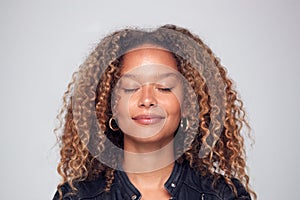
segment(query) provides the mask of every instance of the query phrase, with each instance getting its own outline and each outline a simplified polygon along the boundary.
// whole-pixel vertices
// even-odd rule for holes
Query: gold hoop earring
[[[187,130],[188,130],[190,125],[188,119],[186,118],[182,118],[180,124],[181,129],[185,132],[187,132]]]
[[[117,128],[115,128],[112,126],[112,122],[113,118],[110,118],[109,121],[109,128],[113,131],[117,131],[119,130],[118,126]]]

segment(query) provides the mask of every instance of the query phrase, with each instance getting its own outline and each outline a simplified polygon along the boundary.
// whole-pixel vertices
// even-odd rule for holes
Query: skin
[[[166,182],[172,171],[174,163],[173,141],[174,133],[178,127],[181,117],[182,86],[175,75],[179,74],[176,62],[171,53],[164,49],[156,47],[152,45],[146,44],[125,54],[122,61],[120,89],[118,93],[121,97],[118,103],[118,107],[116,117],[120,127],[124,133],[124,158],[123,167],[134,186],[141,192],[143,200],[152,199],[169,199],[170,196],[164,187],[164,183]],[[140,76],[137,80],[136,77],[132,78],[132,74]],[[170,74],[165,77],[160,74]],[[143,165],[138,165],[135,163],[143,163]]]

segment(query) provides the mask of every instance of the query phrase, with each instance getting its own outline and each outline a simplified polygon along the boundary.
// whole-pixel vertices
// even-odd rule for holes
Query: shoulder
[[[222,181],[224,182],[223,190],[223,194],[222,195],[224,199],[234,199],[245,200],[249,200],[251,199],[250,195],[247,191],[243,185],[238,179],[234,178],[231,179],[231,180],[235,187],[237,192],[237,198],[236,195],[234,193],[232,188],[224,181],[226,180]]]
[[[100,176],[95,179],[91,180],[78,181],[74,182],[74,187],[78,190],[76,191],[75,192],[67,182],[62,185],[61,188],[63,200],[77,200],[86,198],[90,198],[96,196],[100,196],[102,192],[103,193],[104,193],[105,183],[105,177],[101,176]],[[56,192],[53,199],[54,200],[59,200],[59,194],[57,190]]]
[[[224,177],[219,177],[221,178],[215,179],[213,175],[207,175],[203,176],[198,172],[195,170],[190,168],[189,172],[186,177],[185,182],[187,186],[192,188],[198,190],[199,193],[204,194],[211,196],[217,197],[217,199],[224,200],[249,200],[251,199],[250,195],[247,191],[243,185],[238,179],[234,178],[230,179],[235,187],[237,192],[237,196],[236,196],[232,187],[226,182]]]
[[[78,199],[75,194],[75,192],[74,194],[69,184],[68,183],[64,183],[60,188],[60,189],[62,193],[62,199],[65,200],[73,200]],[[52,200],[58,200],[60,199],[60,195],[58,191],[59,190],[57,190]]]

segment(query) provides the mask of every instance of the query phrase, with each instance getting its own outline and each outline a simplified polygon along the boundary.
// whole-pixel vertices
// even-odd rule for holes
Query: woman
[[[63,130],[59,138],[61,150],[61,158],[57,171],[63,178],[53,199],[168,199],[247,199],[256,198],[256,194],[249,188],[249,178],[246,172],[244,145],[241,131],[244,126],[248,127],[242,101],[237,98],[237,93],[232,87],[232,81],[228,79],[225,70],[209,48],[196,36],[185,29],[172,25],[166,25],[153,30],[124,29],[105,37],[88,57],[74,76],[64,96],[64,106],[59,115],[61,121]]]

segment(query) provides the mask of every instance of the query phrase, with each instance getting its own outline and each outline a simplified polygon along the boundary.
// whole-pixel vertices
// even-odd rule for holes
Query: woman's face
[[[124,134],[124,140],[129,140],[149,143],[154,142],[160,145],[165,145],[171,141],[178,126],[181,118],[181,106],[183,99],[181,77],[178,71],[176,61],[171,53],[166,50],[150,45],[144,45],[127,53],[123,57],[121,71],[121,76],[114,93],[116,100],[115,113],[117,123]]]

